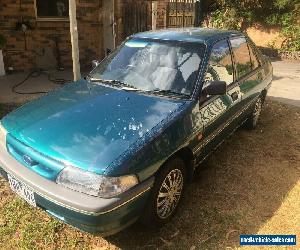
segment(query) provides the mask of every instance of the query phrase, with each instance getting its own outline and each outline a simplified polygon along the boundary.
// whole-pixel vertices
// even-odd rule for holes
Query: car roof
[[[214,43],[214,42],[227,37],[232,37],[242,35],[242,33],[237,31],[206,28],[196,28],[192,27],[190,28],[178,28],[164,29],[139,33],[133,35],[132,38],[143,38],[150,39],[167,40],[178,41],[189,42],[210,43]]]

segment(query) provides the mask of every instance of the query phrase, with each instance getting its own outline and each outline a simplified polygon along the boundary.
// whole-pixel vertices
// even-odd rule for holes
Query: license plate
[[[35,207],[36,207],[36,203],[35,201],[34,194],[33,190],[26,185],[20,181],[11,176],[12,175],[7,174],[9,183],[12,190],[21,197],[25,200],[31,205]]]

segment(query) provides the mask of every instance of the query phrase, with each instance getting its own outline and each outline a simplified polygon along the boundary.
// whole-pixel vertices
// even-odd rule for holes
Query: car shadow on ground
[[[253,131],[240,129],[219,147],[201,166],[196,172],[195,179],[187,188],[183,202],[176,216],[170,223],[159,229],[152,231],[142,226],[137,223],[119,234],[105,238],[108,242],[123,249],[154,249],[158,248],[195,249],[224,249],[228,247],[239,247],[239,234],[255,234],[276,212],[282,204],[290,190],[295,186],[300,177],[300,140],[299,136],[300,130],[300,109],[286,106],[272,101],[267,101],[259,127]]]

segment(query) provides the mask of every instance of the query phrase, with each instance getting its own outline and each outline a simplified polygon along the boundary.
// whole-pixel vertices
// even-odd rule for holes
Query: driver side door
[[[224,39],[214,44],[211,50],[209,61],[202,89],[206,88],[213,81],[225,81],[227,85],[227,93],[223,95],[211,96],[202,95],[199,100],[200,116],[200,120],[202,121],[203,127],[202,139],[200,141],[195,153],[198,163],[202,161],[210,152],[230,134],[233,129],[231,126],[235,115],[238,110],[238,104],[241,100],[241,94],[239,85],[235,83],[235,74],[232,55],[231,48],[227,39]]]

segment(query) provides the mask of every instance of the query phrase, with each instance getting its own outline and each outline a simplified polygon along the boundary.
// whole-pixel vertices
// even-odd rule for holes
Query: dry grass
[[[246,234],[266,233],[273,234],[297,234],[300,239],[300,109],[283,105],[276,102],[267,101],[259,127],[254,131],[239,130],[230,138],[210,157],[202,164],[204,168],[197,170],[194,182],[189,186],[181,208],[171,223],[156,231],[150,231],[137,224],[114,236],[104,238],[80,232],[51,218],[44,212],[30,207],[11,193],[8,186],[4,181],[0,180],[0,248],[11,249],[19,248],[24,249],[155,249],[239,249],[239,234]]]

